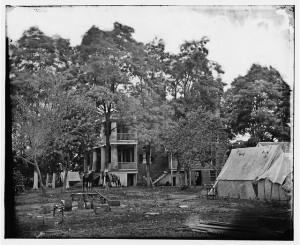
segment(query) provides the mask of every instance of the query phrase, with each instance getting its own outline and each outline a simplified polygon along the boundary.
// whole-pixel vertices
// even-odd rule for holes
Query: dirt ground
[[[209,199],[204,195],[205,191],[198,187],[183,191],[179,188],[173,187],[157,187],[153,188],[141,187],[121,187],[108,190],[98,187],[93,188],[109,198],[114,197],[121,202],[121,206],[111,207],[111,211],[106,212],[101,210],[96,212],[92,209],[78,209],[74,207],[72,211],[64,212],[63,218],[61,213],[57,213],[53,217],[53,206],[71,198],[69,194],[82,191],[79,187],[73,187],[64,191],[60,188],[47,190],[48,197],[43,197],[40,190],[31,190],[16,196],[15,210],[17,227],[16,237],[21,238],[141,238],[145,239],[154,238],[209,239],[227,239],[221,235],[196,232],[188,228],[189,223],[201,221],[214,221],[245,225],[257,227],[259,231],[266,232],[280,231],[285,232],[289,229],[293,229],[291,219],[292,210],[290,204],[283,204],[253,200],[244,200],[223,198]]]

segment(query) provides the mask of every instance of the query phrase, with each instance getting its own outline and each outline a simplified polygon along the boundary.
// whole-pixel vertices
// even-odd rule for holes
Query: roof
[[[280,146],[276,145],[271,145],[267,146],[255,147],[247,148],[243,148],[233,149],[230,154],[222,170],[217,179],[220,180],[251,180],[251,181],[255,180],[267,170],[271,165],[274,160],[279,157],[279,155],[283,152]]]
[[[69,181],[81,181],[79,174],[79,172],[70,172],[69,170],[68,175],[68,177],[67,177]]]
[[[257,145],[257,147],[264,146],[275,145],[279,145],[281,146],[283,151],[286,152],[291,152],[291,143],[289,142],[259,142]]]
[[[292,154],[288,153],[282,153],[276,161],[274,161],[274,162],[268,170],[258,178],[258,180],[263,179],[269,179],[271,182],[280,184],[281,185],[282,185],[288,175],[292,173],[293,170],[292,165]]]

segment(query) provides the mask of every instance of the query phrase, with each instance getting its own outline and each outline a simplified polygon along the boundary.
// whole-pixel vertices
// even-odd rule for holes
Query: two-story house
[[[137,176],[138,172],[137,163],[137,146],[138,142],[136,133],[129,130],[126,126],[113,122],[111,123],[110,146],[110,154],[108,157],[108,161],[109,163],[107,169],[110,173],[120,176],[121,186],[137,186]],[[100,140],[99,144],[92,149],[90,156],[89,163],[86,169],[93,170],[100,175],[105,171],[105,167],[106,141],[104,130],[104,125],[102,125],[101,130]],[[99,179],[99,184],[102,184],[102,178]]]

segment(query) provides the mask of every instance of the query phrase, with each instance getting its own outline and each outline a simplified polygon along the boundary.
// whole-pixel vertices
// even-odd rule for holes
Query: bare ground
[[[171,187],[157,187],[153,188],[141,187],[129,187],[113,188],[106,191],[101,188],[94,188],[109,198],[113,196],[122,202],[120,207],[113,207],[110,212],[99,212],[95,213],[93,209],[76,209],[65,213],[63,218],[60,212],[53,216],[53,205],[60,204],[61,200],[70,199],[70,193],[82,191],[75,187],[71,189],[63,191],[59,188],[47,190],[48,196],[43,198],[41,191],[32,190],[16,196],[15,210],[17,227],[16,237],[21,238],[142,238],[167,238],[196,239],[225,239],[227,238],[217,234],[213,235],[191,231],[186,225],[200,221],[214,221],[245,225],[256,227],[263,232],[279,231],[284,232],[292,228],[291,216],[292,210],[289,203],[264,202],[255,200],[245,200],[222,198],[208,199],[203,195],[204,191],[199,188],[193,188],[183,191],[179,188]]]

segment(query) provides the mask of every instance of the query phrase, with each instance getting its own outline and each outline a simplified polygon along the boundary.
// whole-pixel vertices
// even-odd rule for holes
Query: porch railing
[[[130,140],[137,140],[137,134],[135,133],[117,133],[117,139],[118,141],[127,140],[127,141]]]
[[[121,169],[135,169],[133,170],[137,169],[137,162],[118,162],[118,168]]]

